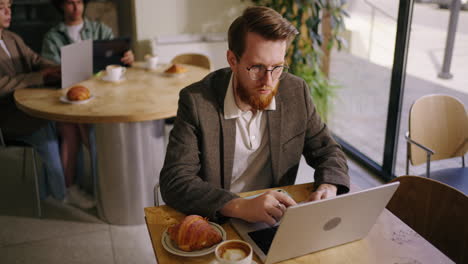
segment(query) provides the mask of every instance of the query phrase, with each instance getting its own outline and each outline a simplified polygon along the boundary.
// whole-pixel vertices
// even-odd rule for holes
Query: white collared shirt
[[[271,187],[273,180],[271,164],[269,144],[268,145],[269,138],[266,127],[267,123],[266,117],[263,113],[267,110],[271,111],[276,110],[276,102],[274,97],[268,107],[263,111],[256,111],[256,115],[249,111],[242,111],[237,105],[235,101],[233,85],[233,74],[231,77],[224,101],[224,119],[236,119],[236,140],[230,191],[237,193],[247,191],[267,188]]]

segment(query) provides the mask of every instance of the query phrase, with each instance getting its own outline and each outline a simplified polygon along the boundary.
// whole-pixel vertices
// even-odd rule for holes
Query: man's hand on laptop
[[[249,222],[264,222],[270,225],[274,225],[283,215],[287,207],[294,205],[297,203],[289,196],[280,192],[274,191],[268,191],[263,194],[252,199],[237,198],[230,201],[220,210],[220,213],[226,216],[239,218]]]
[[[308,197],[310,198],[306,201],[313,201],[335,197],[337,194],[337,188],[335,185],[329,184],[322,184]]]

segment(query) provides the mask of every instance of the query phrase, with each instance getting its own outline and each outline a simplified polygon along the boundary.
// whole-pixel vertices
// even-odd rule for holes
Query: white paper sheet
[[[62,88],[66,88],[75,84],[86,80],[92,77],[93,71],[93,59],[92,50],[93,40],[86,40],[61,47],[61,61],[62,83]]]

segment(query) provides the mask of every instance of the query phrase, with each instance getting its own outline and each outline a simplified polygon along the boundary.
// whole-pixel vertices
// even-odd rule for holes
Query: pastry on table
[[[179,249],[190,252],[196,250],[208,248],[222,241],[221,234],[212,227],[206,219],[198,215],[190,215],[185,217],[181,223],[174,225],[168,228],[168,232],[171,239],[175,242]]]
[[[186,68],[183,66],[179,64],[173,64],[172,66],[165,70],[165,73],[176,74],[183,73],[187,72],[187,68]]]
[[[80,101],[85,100],[90,98],[90,90],[85,87],[81,85],[78,85],[71,87],[68,91],[66,95],[67,99],[71,101]]]

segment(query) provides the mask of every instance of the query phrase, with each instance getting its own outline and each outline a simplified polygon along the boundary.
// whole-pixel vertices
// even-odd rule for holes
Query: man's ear
[[[227,60],[231,68],[232,69],[237,66],[238,62],[237,60],[237,56],[230,50],[228,50],[227,53]]]

